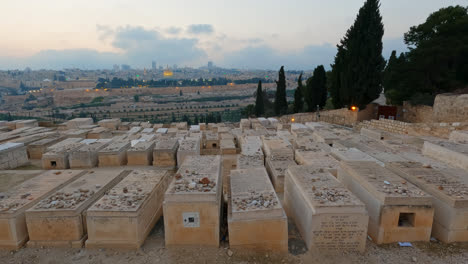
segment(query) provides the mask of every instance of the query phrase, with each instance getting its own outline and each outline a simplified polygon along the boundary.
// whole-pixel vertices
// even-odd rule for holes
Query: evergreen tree
[[[259,80],[258,87],[256,93],[255,111],[255,115],[258,117],[262,116],[265,112],[264,103],[262,86],[262,82],[260,81]]]
[[[279,79],[280,80],[276,81],[277,87],[274,106],[275,114],[278,115],[286,114],[288,108],[286,96],[286,81],[284,69],[283,65],[280,69],[279,74]]]
[[[384,34],[384,28],[381,15],[379,10],[380,4],[380,0],[367,0],[361,8],[354,23],[350,28],[338,46],[338,51],[332,69],[332,86],[331,93],[333,97],[333,104],[337,107],[341,107],[345,105],[356,105],[361,108],[378,98],[382,90],[382,72],[385,66],[385,61],[382,55],[383,44],[382,43],[382,38]]]
[[[194,124],[197,125],[199,124],[199,118],[197,114],[196,113],[194,120]]]
[[[295,91],[294,96],[294,105],[293,107],[294,113],[298,113],[303,111],[303,103],[304,105],[302,90],[303,92],[302,77],[302,73],[301,73],[298,80],[298,86]]]
[[[328,94],[327,89],[327,79],[325,69],[323,65],[319,65],[314,69],[313,76],[308,79],[306,83],[306,98],[307,108],[309,112],[313,112],[317,110],[317,104],[321,109],[325,106]]]

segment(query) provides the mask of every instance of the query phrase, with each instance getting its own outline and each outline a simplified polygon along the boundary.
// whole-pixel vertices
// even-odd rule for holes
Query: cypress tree
[[[377,98],[378,98],[382,90],[382,72],[385,66],[385,61],[382,55],[383,44],[382,43],[382,38],[384,34],[384,27],[382,21],[382,17],[379,10],[380,4],[380,0],[367,0],[361,8],[354,23],[350,28],[338,46],[338,52],[335,58],[335,62],[332,66],[332,90],[333,102],[335,106],[340,107],[346,105],[356,105],[362,108]]]
[[[258,117],[262,116],[265,112],[264,105],[263,92],[262,88],[262,84],[261,79],[258,84],[258,87],[256,93],[255,113],[255,115]]]
[[[319,65],[314,69],[313,76],[308,79],[306,83],[307,91],[307,108],[309,112],[317,111],[317,104],[321,109],[325,106],[328,94],[327,89],[326,73],[323,65]]]
[[[293,110],[294,108],[294,113],[298,113],[303,111],[303,96],[302,92],[303,88],[302,81],[302,73],[301,73],[298,80],[298,86],[295,91],[294,96],[294,105]]]
[[[280,68],[279,75],[279,79],[280,80],[276,81],[277,87],[275,98],[274,106],[275,114],[277,115],[281,115],[286,113],[288,108],[286,97],[286,81],[284,69],[284,65]]]

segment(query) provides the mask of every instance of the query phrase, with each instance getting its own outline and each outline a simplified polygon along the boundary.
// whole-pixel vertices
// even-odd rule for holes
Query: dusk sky
[[[29,65],[32,69],[47,68],[57,69],[76,67],[87,69],[112,68],[113,64],[129,64],[136,68],[150,67],[153,59],[158,65],[201,66],[211,60],[218,66],[248,69],[276,69],[283,65],[288,69],[311,69],[322,63],[328,68],[336,52],[336,45],[353,22],[364,0],[292,0],[288,1],[270,0],[171,0],[167,1],[149,0],[16,0],[2,2],[0,13],[0,69],[22,69]],[[381,11],[385,27],[384,46],[384,56],[388,57],[391,50],[404,51],[403,35],[411,26],[423,23],[429,14],[449,5],[468,5],[468,0],[381,0]]]

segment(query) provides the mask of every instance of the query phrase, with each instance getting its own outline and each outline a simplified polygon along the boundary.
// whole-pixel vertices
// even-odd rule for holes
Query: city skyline
[[[283,65],[289,69],[311,69],[320,64],[324,64],[328,68],[336,52],[336,45],[353,22],[360,7],[364,1],[336,1],[326,2],[297,0],[284,5],[279,1],[248,1],[224,2],[209,0],[193,2],[177,1],[158,3],[151,1],[58,1],[54,0],[36,1],[21,0],[13,2],[4,3],[0,15],[7,22],[0,25],[0,69],[21,69],[25,67],[55,69],[69,68],[96,69],[100,68],[111,69],[114,64],[127,64],[137,68],[150,68],[153,60],[157,61],[158,65],[201,66],[212,60],[216,66],[246,69],[276,69]],[[384,46],[384,55],[387,59],[391,50],[406,51],[402,38],[411,26],[423,23],[429,14],[449,5],[466,5],[465,1],[416,0],[411,2],[397,1],[381,1],[381,11],[385,25]]]

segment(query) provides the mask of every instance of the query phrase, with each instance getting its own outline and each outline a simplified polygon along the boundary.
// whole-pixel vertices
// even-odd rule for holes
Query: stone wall
[[[468,122],[440,123],[410,123],[394,120],[383,119],[379,120],[363,121],[354,127],[356,131],[359,131],[361,127],[372,129],[376,129],[393,133],[405,135],[418,136],[433,136],[448,139],[451,132],[457,130],[468,130]]]
[[[402,121],[406,122],[415,123],[432,123],[433,121],[433,107],[424,105],[420,105],[414,106],[409,103],[410,102],[405,101],[403,104],[403,110]]]
[[[456,94],[441,94],[436,96],[433,109],[433,120],[436,122],[466,122],[468,119],[468,94],[454,95]]]

